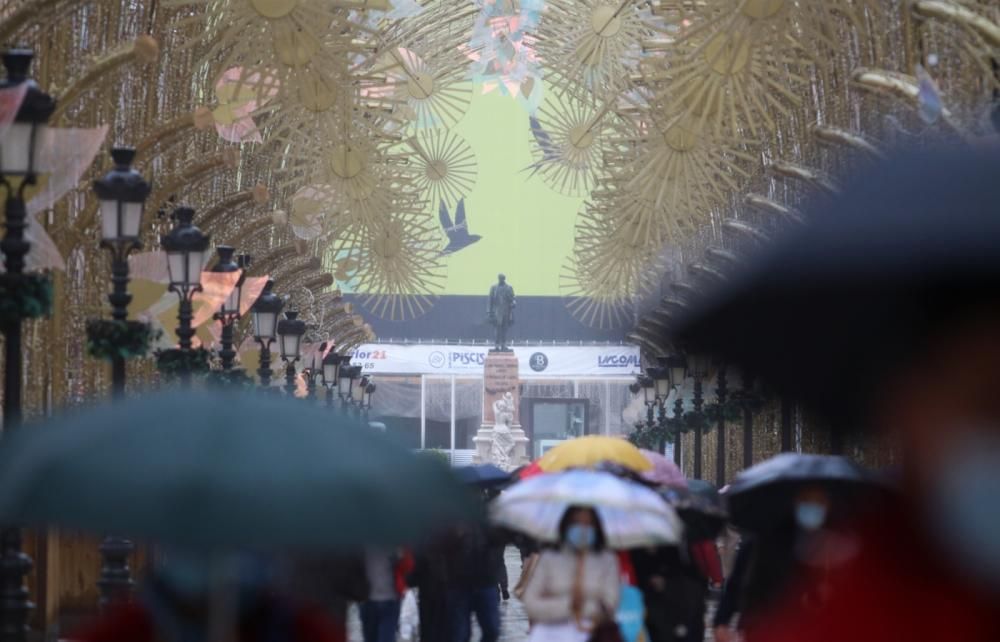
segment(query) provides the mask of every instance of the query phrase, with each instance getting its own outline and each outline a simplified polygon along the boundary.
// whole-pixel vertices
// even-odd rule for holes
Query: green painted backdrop
[[[559,271],[572,250],[574,221],[584,199],[567,197],[554,192],[536,175],[529,179],[530,171],[522,171],[533,162],[528,112],[515,100],[495,92],[483,94],[476,86],[467,112],[452,130],[470,144],[478,162],[478,176],[472,192],[466,195],[466,209],[469,232],[484,236],[479,242],[443,258],[447,267],[446,295],[483,295],[501,271],[505,273],[519,295],[559,296]],[[448,240],[442,230],[442,248]],[[433,210],[436,220],[437,208],[435,203]],[[454,204],[449,211],[454,218]]]

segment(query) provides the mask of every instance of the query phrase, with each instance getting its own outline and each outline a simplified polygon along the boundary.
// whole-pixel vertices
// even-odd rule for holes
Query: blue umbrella
[[[205,550],[242,548],[335,551],[405,543],[452,521],[467,518],[474,508],[463,487],[444,464],[412,454],[378,433],[342,416],[299,401],[220,392],[150,395],[92,410],[75,412],[49,424],[21,430],[0,445],[0,523],[47,525],[126,534],[187,548]]]
[[[511,481],[511,474],[492,464],[481,464],[483,465],[461,466],[454,469],[457,476],[462,482],[468,485],[474,485],[482,487],[492,487],[505,485]]]

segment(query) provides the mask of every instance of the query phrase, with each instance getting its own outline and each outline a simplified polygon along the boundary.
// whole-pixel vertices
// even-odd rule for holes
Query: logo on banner
[[[529,359],[529,365],[532,370],[536,372],[542,372],[549,366],[549,358],[544,353],[538,352],[534,352]]]
[[[598,368],[622,368],[639,367],[640,363],[639,356],[634,354],[630,355],[624,354],[616,355],[599,355],[597,362]]]
[[[438,369],[444,367],[447,363],[447,358],[445,354],[439,351],[434,351],[429,354],[428,359],[429,365],[434,368]]]

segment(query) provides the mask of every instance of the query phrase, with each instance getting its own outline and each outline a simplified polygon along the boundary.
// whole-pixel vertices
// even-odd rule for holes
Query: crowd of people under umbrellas
[[[400,596],[410,585],[418,588],[421,641],[466,642],[474,616],[487,642],[499,636],[498,604],[511,592],[521,599],[531,624],[530,642],[702,639],[710,589],[721,584],[721,597],[710,624],[717,641],[1000,640],[1000,394],[1000,180],[1000,150],[958,147],[904,152],[864,170],[835,196],[814,205],[807,221],[698,306],[671,337],[679,345],[712,352],[764,379],[777,393],[796,399],[835,430],[890,435],[900,456],[899,470],[868,472],[841,457],[785,453],[745,470],[720,497],[698,480],[684,480],[668,461],[612,438],[581,438],[555,448],[500,493],[482,478],[463,485],[442,465],[413,455],[358,427],[330,436],[329,419],[294,427],[274,400],[248,402],[247,423],[231,429],[212,419],[234,410],[215,399],[124,403],[114,412],[82,414],[41,430],[23,431],[0,448],[0,519],[8,523],[49,524],[133,534],[173,544],[133,602],[112,608],[77,638],[87,642],[344,640],[347,602],[359,601],[366,642],[395,640]],[[739,546],[727,577],[719,573],[715,537],[731,529],[739,534]],[[510,543],[523,550],[522,576],[517,588],[503,585],[503,547]],[[230,549],[300,551],[295,557],[224,556],[218,551]],[[375,460],[386,467],[380,477],[368,465]]]

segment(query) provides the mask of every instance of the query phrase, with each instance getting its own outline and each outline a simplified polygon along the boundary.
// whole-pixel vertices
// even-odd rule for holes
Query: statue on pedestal
[[[506,278],[504,274],[498,274],[498,283],[492,286],[489,293],[488,312],[488,319],[495,328],[495,351],[502,352],[510,351],[507,342],[507,332],[514,322],[514,310],[516,303],[513,287],[506,283]]]
[[[495,422],[492,433],[492,441],[490,445],[490,461],[502,470],[509,471],[516,467],[511,460],[516,442],[511,430],[515,414],[513,395],[507,391],[503,396],[497,399],[493,405]]]

